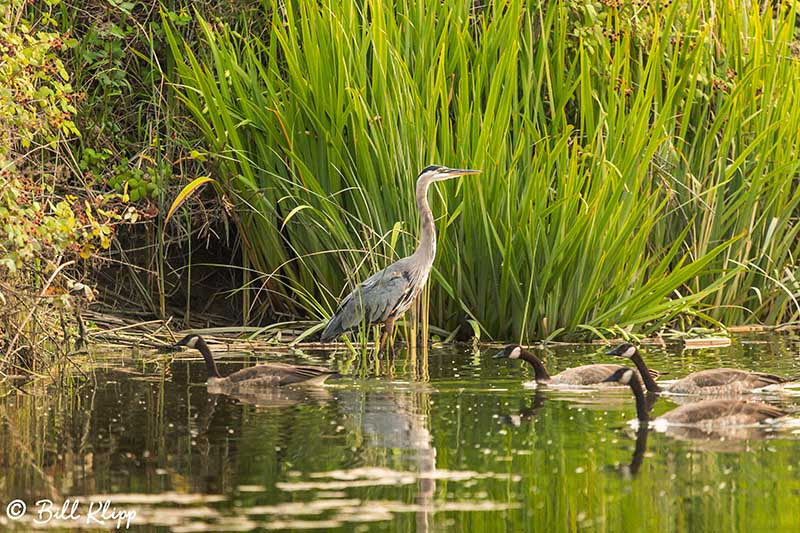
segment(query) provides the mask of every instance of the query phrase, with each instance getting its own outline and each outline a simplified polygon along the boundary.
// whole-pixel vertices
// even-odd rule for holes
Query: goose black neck
[[[638,429],[635,447],[629,468],[631,475],[636,475],[643,461],[647,446],[647,441],[649,430],[649,426],[646,424],[640,424]]]
[[[203,357],[205,362],[209,378],[221,378],[223,377],[219,372],[213,358],[212,352],[202,337],[198,338],[198,339],[195,347],[199,350]]]
[[[545,382],[550,380],[550,376],[541,360],[538,359],[535,355],[523,350],[520,354],[519,358],[527,362],[533,366],[535,375],[535,380],[538,382]]]
[[[636,401],[637,419],[643,423],[648,423],[649,418],[647,402],[640,381],[634,377],[628,383],[633,392]]]
[[[662,388],[656,383],[644,361],[637,350],[630,358],[635,365],[645,385],[646,389],[650,392],[661,392]]]

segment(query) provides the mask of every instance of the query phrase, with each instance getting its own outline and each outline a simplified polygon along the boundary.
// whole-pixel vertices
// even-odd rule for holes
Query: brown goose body
[[[535,356],[518,345],[509,345],[493,357],[499,359],[500,358],[519,359],[527,362],[533,367],[537,384],[546,384],[552,386],[617,386],[616,384],[604,382],[606,378],[624,366],[615,364],[594,364],[584,365],[567,369],[553,376],[549,375],[542,361]],[[650,371],[653,377],[658,377],[658,372]]]
[[[601,385],[607,386],[610,384],[604,383],[604,379],[623,366],[612,364],[590,364],[567,369],[557,374],[550,377],[549,380],[543,380],[540,382],[552,385]]]
[[[300,366],[281,363],[266,363],[242,369],[227,376],[222,376],[217,369],[211,350],[200,335],[188,335],[175,344],[174,347],[183,346],[198,349],[203,356],[208,373],[208,382],[209,387],[225,393],[251,393],[271,387],[296,386],[321,386],[328,378],[339,374],[324,367],[305,365]]]
[[[676,426],[693,426],[708,432],[720,428],[756,425],[786,416],[787,412],[768,404],[757,402],[751,402],[740,399],[709,399],[683,405],[653,420],[653,424],[657,427]],[[643,389],[640,381],[634,378],[635,370],[628,368],[623,368],[609,377],[607,381],[629,385],[635,395],[638,420],[643,423],[649,423],[649,416]]]
[[[734,399],[709,399],[682,405],[673,410],[666,413],[658,418],[669,424],[678,425],[709,426],[744,426],[761,423],[767,420],[779,418],[786,415],[785,411],[771,405],[759,402],[751,402]]]
[[[785,378],[767,373],[750,371],[732,368],[716,368],[693,373],[666,386],[659,386],[653,379],[644,378],[644,384],[649,392],[667,392],[673,394],[720,396],[746,394],[765,387],[780,385],[796,380],[796,378]],[[636,347],[627,343],[610,350],[607,354],[628,357],[635,365],[640,374],[647,373],[648,368]]]
[[[666,389],[669,393],[680,394],[712,394],[717,395],[749,393],[754,390],[773,385],[780,385],[790,380],[778,376],[765,373],[748,371],[732,368],[717,368],[695,372],[672,383]]]

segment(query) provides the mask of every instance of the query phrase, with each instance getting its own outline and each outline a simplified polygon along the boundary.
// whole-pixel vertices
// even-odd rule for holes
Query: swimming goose
[[[329,377],[338,376],[337,372],[319,366],[297,366],[281,363],[266,363],[243,369],[224,377],[219,373],[211,351],[202,337],[198,335],[187,335],[170,348],[176,348],[182,346],[198,349],[204,358],[208,374],[208,386],[223,390],[228,393],[254,391],[269,387],[294,386],[321,386]]]
[[[787,412],[768,404],[756,402],[750,402],[739,399],[709,399],[682,405],[653,420],[654,426],[663,428],[668,425],[696,426],[708,431],[723,427],[750,425],[757,424],[786,416]],[[646,424],[650,421],[644,393],[640,380],[633,378],[636,374],[634,369],[623,367],[606,378],[604,382],[616,382],[631,386],[636,402],[637,419],[642,423]]]
[[[644,375],[644,383],[648,391],[655,392],[667,392],[677,394],[688,394],[724,395],[741,394],[772,385],[780,385],[797,379],[789,379],[766,373],[749,371],[732,368],[720,368],[705,370],[693,373],[664,387],[659,386],[649,375],[647,367],[637,348],[631,344],[624,343],[608,351],[607,354],[628,357],[634,363],[640,374]]]
[[[579,366],[565,370],[558,374],[550,376],[541,360],[531,353],[523,349],[520,345],[513,344],[505,346],[503,350],[497,353],[493,358],[498,359],[504,358],[524,360],[533,366],[536,384],[558,385],[578,385],[582,386],[602,384],[607,377],[624,366],[614,364],[594,364]],[[653,375],[658,376],[658,372],[652,371]],[[648,375],[651,380],[654,379]]]

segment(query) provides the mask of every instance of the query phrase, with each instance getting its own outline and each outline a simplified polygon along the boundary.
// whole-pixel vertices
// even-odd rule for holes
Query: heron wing
[[[355,329],[361,324],[365,322],[370,324],[384,322],[389,318],[398,315],[407,308],[414,294],[411,278],[407,271],[402,268],[402,263],[398,262],[371,276],[343,299],[322,335],[322,340],[331,339],[343,333]]]

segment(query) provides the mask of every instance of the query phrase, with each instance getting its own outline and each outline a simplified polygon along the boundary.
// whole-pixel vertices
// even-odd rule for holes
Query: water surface
[[[376,374],[344,352],[299,352],[271,356],[267,359],[347,367],[355,376],[335,381],[323,389],[276,390],[260,396],[235,398],[209,394],[204,384],[204,367],[194,351],[170,356],[126,351],[94,354],[97,369],[85,375],[72,371],[60,387],[30,383],[2,389],[0,403],[0,528],[30,529],[38,500],[77,501],[81,519],[66,517],[42,525],[71,529],[82,526],[89,503],[109,500],[114,509],[136,511],[132,528],[145,531],[325,530],[450,531],[723,531],[727,532],[800,531],[800,430],[790,427],[774,432],[745,431],[722,440],[705,440],[686,435],[637,432],[626,424],[636,414],[629,391],[558,391],[523,387],[534,375],[518,361],[491,360],[496,349],[432,348],[426,362],[402,352],[392,366]],[[795,336],[760,336],[737,338],[731,347],[688,351],[647,347],[644,355],[651,366],[677,378],[691,371],[718,366],[737,366],[788,375],[800,375],[800,344]],[[552,372],[578,364],[619,361],[602,355],[603,347],[583,346],[537,351]],[[268,357],[225,353],[219,368],[224,374]],[[29,511],[17,522],[5,518],[6,504],[15,498],[25,500]],[[770,394],[761,398],[800,411],[800,395]],[[675,407],[674,401],[663,397],[654,406],[655,415]]]

